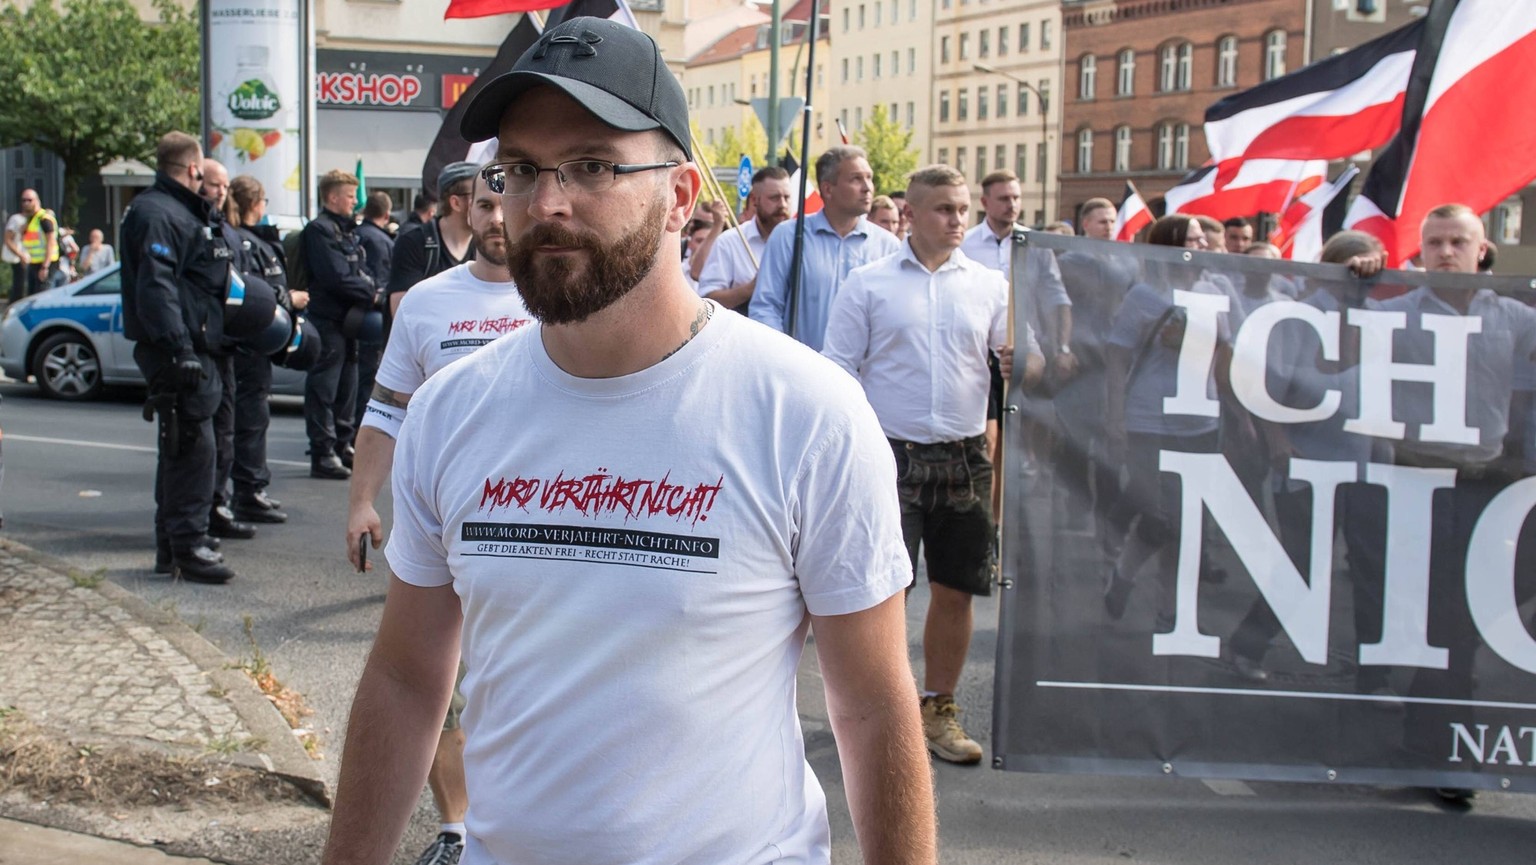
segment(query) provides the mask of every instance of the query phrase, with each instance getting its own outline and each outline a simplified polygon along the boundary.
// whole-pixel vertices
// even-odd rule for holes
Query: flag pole
[[[727,200],[723,188],[714,176],[712,168],[696,136],[690,131],[690,138],[695,156],[694,161],[700,166],[706,190],[714,197],[723,202]],[[737,231],[737,235],[745,249],[754,269],[760,266],[743,232]],[[727,207],[727,221],[731,228],[740,228],[740,223],[732,209]]]
[[[801,171],[796,212],[797,216],[787,290],[787,333],[792,337],[796,337],[796,322],[798,299],[802,278],[806,216],[804,212],[807,193],[810,139],[813,120],[813,107],[816,42],[819,36],[819,0],[812,0],[810,28],[808,32],[809,46],[806,68],[806,94],[802,114],[802,130]],[[778,143],[772,142],[772,147],[777,151]]]

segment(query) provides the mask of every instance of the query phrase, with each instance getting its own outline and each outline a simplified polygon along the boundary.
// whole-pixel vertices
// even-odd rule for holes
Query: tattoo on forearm
[[[403,394],[376,383],[372,395],[373,399],[390,406],[400,408],[407,408],[411,394]]]

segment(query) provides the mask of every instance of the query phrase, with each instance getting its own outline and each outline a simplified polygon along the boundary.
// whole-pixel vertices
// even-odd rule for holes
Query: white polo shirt
[[[914,255],[910,242],[903,242],[901,252],[854,270],[833,304],[822,353],[859,379],[887,438],[922,443],[955,441],[979,435],[984,431],[990,382],[987,351],[1008,345],[1007,284],[998,272],[974,261],[958,249],[936,271],[929,271]],[[1031,332],[1023,351],[1039,353]]]
[[[768,240],[760,234],[757,221],[753,219],[721,234],[715,241],[696,287],[699,294],[706,297],[714,292],[732,288],[755,278]],[[751,257],[746,253],[749,246],[751,250]]]

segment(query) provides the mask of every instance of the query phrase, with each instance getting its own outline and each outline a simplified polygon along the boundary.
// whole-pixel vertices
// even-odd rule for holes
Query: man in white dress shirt
[[[795,206],[788,173],[780,167],[770,166],[761,169],[753,176],[750,195],[753,205],[754,218],[726,232],[716,239],[699,279],[697,289],[700,295],[745,315],[756,284],[759,265],[773,229],[794,216]]]
[[[1008,332],[1007,283],[994,271],[961,253],[969,201],[965,177],[948,166],[935,165],[912,174],[907,191],[912,232],[898,253],[854,270],[832,306],[823,353],[859,379],[895,452],[904,539],[915,571],[919,549],[924,548],[932,594],[924,636],[923,722],[929,750],[946,761],[969,764],[981,761],[982,748],[964,732],[954,698],[972,633],[971,597],[991,594],[990,547],[993,530],[990,492],[992,465],[983,440],[989,387],[988,353],[998,353],[1005,377],[1011,373],[1013,350]],[[1039,379],[1044,362],[1031,335],[1027,348],[1024,378],[1027,384]]]

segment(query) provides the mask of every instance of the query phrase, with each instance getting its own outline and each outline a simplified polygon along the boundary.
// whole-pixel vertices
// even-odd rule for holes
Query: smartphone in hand
[[[358,545],[358,573],[366,572],[367,568],[367,556],[371,534],[365,531],[359,538]]]

